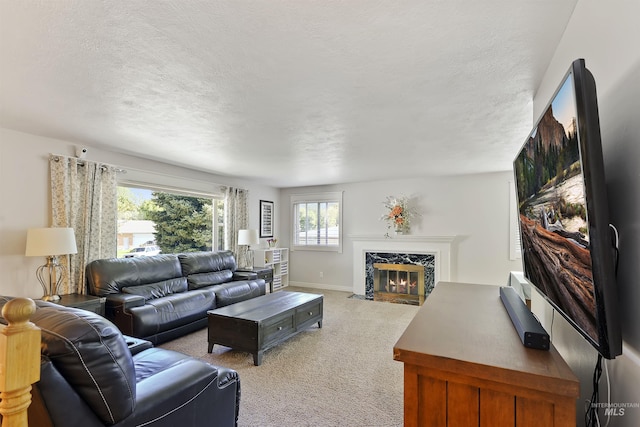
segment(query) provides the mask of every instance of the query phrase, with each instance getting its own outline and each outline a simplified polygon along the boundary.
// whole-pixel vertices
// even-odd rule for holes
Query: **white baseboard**
[[[346,292],[353,293],[353,288],[350,286],[342,286],[332,285],[321,283],[300,282],[294,281],[290,281],[289,286],[309,288],[322,289],[338,291],[342,291]]]

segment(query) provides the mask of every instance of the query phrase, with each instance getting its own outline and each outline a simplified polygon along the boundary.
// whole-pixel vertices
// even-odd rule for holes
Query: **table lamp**
[[[51,227],[53,228],[34,228],[28,230],[25,256],[43,256],[47,258],[47,263],[39,267],[36,272],[36,276],[42,287],[44,292],[42,300],[47,301],[57,301],[61,298],[57,293],[58,287],[62,281],[64,274],[63,268],[58,262],[57,255],[65,255],[77,253],[75,237],[73,228]]]
[[[247,249],[244,262],[246,268],[253,269],[253,255],[249,245],[254,245],[259,244],[258,230],[246,229],[241,229],[238,233],[238,245],[247,245]]]

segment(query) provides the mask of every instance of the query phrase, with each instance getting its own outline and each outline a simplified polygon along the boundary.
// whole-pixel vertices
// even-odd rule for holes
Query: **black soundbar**
[[[500,287],[500,297],[509,315],[514,326],[517,331],[524,346],[533,349],[550,350],[550,341],[549,336],[541,325],[512,287]]]

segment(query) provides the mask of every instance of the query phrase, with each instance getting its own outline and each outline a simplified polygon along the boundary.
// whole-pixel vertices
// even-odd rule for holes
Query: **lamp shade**
[[[252,245],[259,244],[258,230],[248,229],[241,229],[238,233],[238,245]]]
[[[49,256],[73,254],[77,253],[74,228],[51,227],[53,228],[37,228],[29,229],[27,233],[27,239],[25,256]]]

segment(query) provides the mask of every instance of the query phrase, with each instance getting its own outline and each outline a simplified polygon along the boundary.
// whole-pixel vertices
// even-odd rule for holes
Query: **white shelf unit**
[[[271,267],[273,271],[273,289],[275,291],[288,286],[289,282],[288,268],[289,254],[288,248],[271,248],[267,249],[260,249],[254,250],[254,267]]]

